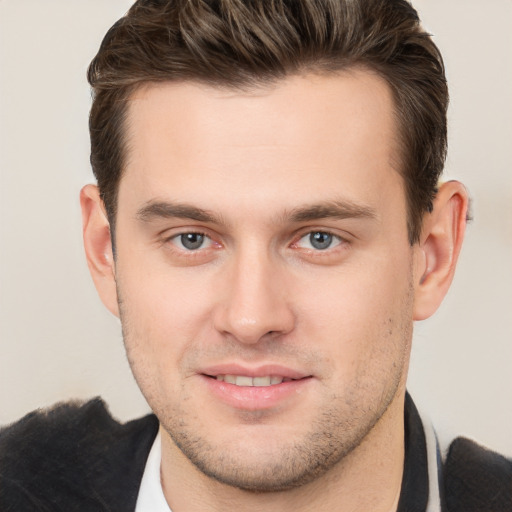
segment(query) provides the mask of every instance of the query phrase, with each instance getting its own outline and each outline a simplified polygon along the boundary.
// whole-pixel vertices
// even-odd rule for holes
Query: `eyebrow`
[[[191,205],[180,203],[173,203],[165,201],[149,201],[137,211],[136,218],[144,222],[149,222],[158,218],[162,219],[177,218],[181,218],[193,220],[200,222],[219,223],[219,218],[209,211]]]
[[[376,212],[373,208],[367,206],[354,203],[350,201],[343,200],[341,201],[334,201],[324,202],[294,209],[287,216],[294,222],[302,222],[328,218],[341,219],[353,218],[374,219],[377,217]]]
[[[300,207],[287,211],[281,217],[282,220],[294,223],[304,222],[328,218],[340,219],[355,218],[362,218],[373,219],[377,217],[375,210],[370,207],[343,200],[339,201],[335,200]],[[202,222],[218,224],[222,224],[221,218],[210,211],[188,204],[163,201],[156,201],[152,200],[143,205],[136,213],[136,218],[144,222],[150,222],[156,219],[182,218]]]

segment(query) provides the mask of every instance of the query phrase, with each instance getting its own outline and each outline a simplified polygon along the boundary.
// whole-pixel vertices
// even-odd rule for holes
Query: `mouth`
[[[266,387],[278,385],[284,382],[289,382],[301,379],[294,379],[287,377],[275,375],[253,377],[244,375],[239,375],[223,374],[225,375],[208,376],[220,381],[242,387]]]
[[[308,383],[312,382],[313,376],[279,365],[265,365],[258,368],[249,368],[234,364],[227,364],[203,369],[200,373],[211,394],[222,402],[235,409],[249,411],[259,411],[277,408],[281,411],[286,404],[290,405],[297,402],[295,397],[309,389]]]

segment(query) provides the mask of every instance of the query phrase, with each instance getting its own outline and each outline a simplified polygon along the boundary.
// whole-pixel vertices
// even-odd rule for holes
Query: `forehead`
[[[269,85],[242,91],[218,88],[190,82],[154,84],[147,85],[136,91],[129,101],[127,124],[127,163],[120,187],[120,203],[127,190],[140,195],[139,200],[150,200],[168,195],[174,200],[193,202],[201,197],[209,202],[208,207],[216,208],[215,193],[221,206],[228,198],[235,203],[235,195],[275,204],[279,198],[283,209],[293,209],[297,202],[322,200],[327,192],[351,200],[378,200],[386,181],[401,182],[396,171],[396,130],[391,91],[385,81],[373,73],[363,70],[353,70],[327,76],[310,75],[291,77]]]

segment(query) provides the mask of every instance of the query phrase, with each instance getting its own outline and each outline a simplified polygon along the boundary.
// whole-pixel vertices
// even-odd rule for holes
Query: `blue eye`
[[[211,243],[210,238],[203,234],[192,232],[184,233],[173,237],[172,242],[180,248],[189,251],[194,251],[203,248],[208,247]]]
[[[333,239],[333,235],[323,232],[313,232],[315,233],[310,233],[309,238],[310,244],[315,248],[319,250],[323,250],[328,248],[332,245]]]
[[[322,231],[314,231],[307,234],[301,238],[297,244],[300,247],[308,249],[312,249],[320,251],[326,250],[335,247],[341,243],[341,239],[338,237],[330,233]]]

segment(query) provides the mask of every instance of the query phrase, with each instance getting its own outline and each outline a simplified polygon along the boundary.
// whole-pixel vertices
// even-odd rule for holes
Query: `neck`
[[[263,509],[269,512],[298,512],[314,510],[318,512],[337,510],[344,512],[396,512],[402,480],[404,457],[404,430],[403,411],[404,397],[403,393],[397,396],[384,415],[357,448],[327,472],[312,482],[297,488],[280,492],[256,493],[241,490],[213,480],[202,473],[182,454],[165,431],[161,430],[162,438],[162,457],[161,476],[165,496],[173,512],[243,512]]]

